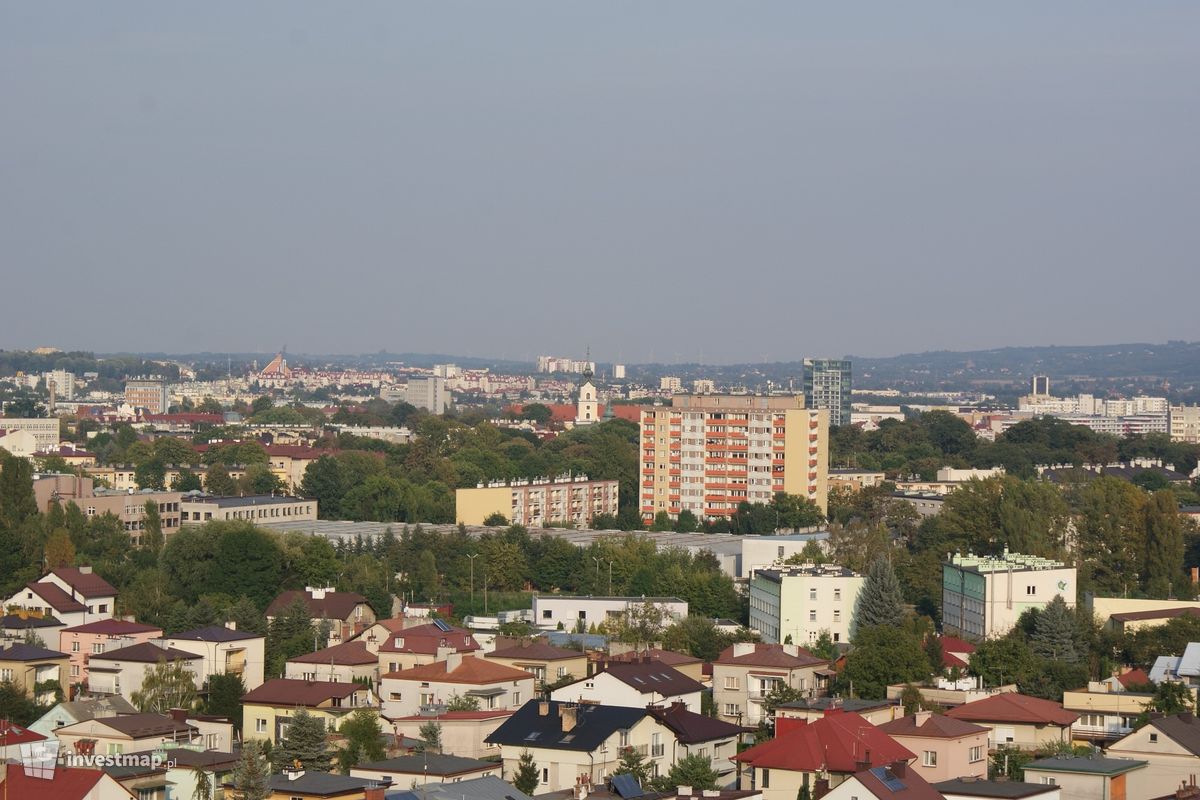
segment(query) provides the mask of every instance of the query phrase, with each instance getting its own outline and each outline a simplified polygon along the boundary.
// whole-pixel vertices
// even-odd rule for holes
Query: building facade
[[[642,410],[641,450],[641,512],[647,523],[662,511],[674,518],[685,509],[703,520],[733,516],[740,502],[769,503],[778,491],[811,499],[824,512],[827,508],[829,411],[805,408],[802,396],[776,397],[710,395],[683,395],[673,398],[672,405],[648,407]]]
[[[288,521],[315,521],[318,517],[318,500],[280,495],[255,495],[231,497],[196,495],[189,494],[182,497],[180,504],[181,519],[183,524],[200,524],[212,520],[228,520],[237,519],[250,521],[259,524]]]
[[[482,525],[484,520],[493,513],[501,513],[510,523],[539,528],[549,522],[572,522],[578,527],[589,528],[594,517],[601,514],[615,515],[618,510],[619,485],[617,480],[591,480],[584,475],[514,480],[456,490],[456,516],[459,522],[469,525]]]
[[[1200,443],[1200,405],[1188,405],[1170,406],[1170,436],[1172,441],[1176,441],[1194,444]]]
[[[943,566],[943,629],[946,634],[977,639],[985,639],[1005,635],[1013,628],[1021,614],[1030,609],[1042,609],[1056,596],[1062,596],[1069,608],[1076,606],[1076,569],[1062,563],[1038,557],[1009,552],[1006,548],[1001,556],[954,555]]]
[[[852,373],[851,362],[847,360],[813,359],[804,359],[804,395],[807,408],[824,409],[829,410],[829,425],[834,426],[841,426],[851,423],[851,403]]]
[[[789,642],[802,645],[816,643],[822,631],[828,631],[834,642],[849,642],[853,631],[852,627],[856,603],[864,582],[862,575],[836,565],[803,565],[757,570],[749,582],[749,620],[751,628],[759,631],[764,642],[773,643]]]
[[[56,418],[0,418],[0,432],[9,432],[20,431],[28,433],[34,437],[35,451],[44,451],[56,449],[60,440],[60,421]]]
[[[135,408],[142,408],[151,414],[164,414],[168,411],[169,405],[168,387],[166,381],[160,378],[143,378],[139,379],[131,379],[126,382],[124,395],[125,403]]]
[[[444,414],[450,405],[450,394],[444,377],[433,376],[431,377],[410,379],[407,384],[406,402],[416,407],[437,415]]]
[[[593,625],[622,620],[639,611],[649,603],[661,612],[665,625],[688,616],[688,602],[674,597],[611,597],[556,595],[535,595],[533,600],[534,624],[545,630],[557,630],[561,624],[563,630],[574,630],[581,626],[586,629]]]

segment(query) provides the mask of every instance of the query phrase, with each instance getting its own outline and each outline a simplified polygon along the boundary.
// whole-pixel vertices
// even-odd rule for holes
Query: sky
[[[619,362],[736,362],[1032,345],[1200,339],[1200,46],[1200,5],[1194,2],[810,3],[797,2],[377,2],[33,3],[3,0],[0,4],[0,260],[5,299],[0,349],[46,345],[95,351],[356,353],[382,350],[523,359],[549,352]]]

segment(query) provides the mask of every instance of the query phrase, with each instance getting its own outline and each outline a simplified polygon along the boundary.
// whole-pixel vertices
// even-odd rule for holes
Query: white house
[[[551,694],[551,700],[563,702],[596,703],[636,708],[682,702],[688,711],[700,713],[703,687],[699,682],[658,661],[611,662],[602,671],[556,689]]]
[[[534,696],[535,678],[531,673],[478,657],[451,652],[445,660],[384,674],[380,681],[380,695],[384,717],[392,718],[403,717],[420,713],[423,708],[446,705],[454,695],[478,698],[481,709],[517,709]]]
[[[201,685],[199,676],[202,660],[198,655],[148,642],[144,642],[90,657],[89,662],[88,693],[93,694],[118,694],[129,699],[141,688],[147,673],[161,663],[180,664],[193,675],[198,689]]]
[[[759,570],[752,576],[749,586],[749,626],[760,632],[764,642],[808,645],[817,642],[822,631],[828,631],[834,642],[850,642],[856,604],[865,579],[859,574],[840,566],[807,564]]]
[[[265,653],[265,636],[237,630],[231,622],[226,626],[210,626],[163,637],[161,643],[168,648],[198,656],[200,660],[196,662],[197,680],[201,686],[212,674],[235,674],[240,675],[247,690],[253,690],[264,683]]]
[[[93,572],[90,566],[77,568],[56,568],[37,581],[26,584],[3,604],[6,609],[17,607],[46,616],[56,617],[66,628],[113,618],[117,590]]]
[[[618,597],[551,595],[538,595],[533,598],[534,623],[544,630],[564,629],[569,630],[625,619],[631,611],[639,610],[649,604],[662,611],[666,622],[674,621],[688,616],[688,605],[686,601],[672,597]]]

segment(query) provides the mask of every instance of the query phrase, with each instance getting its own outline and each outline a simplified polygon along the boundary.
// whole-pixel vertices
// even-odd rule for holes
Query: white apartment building
[[[822,631],[828,631],[834,642],[850,642],[856,604],[865,579],[857,573],[837,565],[799,565],[757,570],[749,582],[749,627],[760,632],[765,643],[792,643],[805,646],[816,642]]]
[[[73,401],[75,397],[75,377],[71,372],[64,370],[53,370],[43,373],[42,377],[48,390],[52,389],[57,401]]]
[[[682,391],[682,380],[676,376],[664,376],[660,378],[659,386],[660,391],[678,392]]]
[[[1075,608],[1077,594],[1076,569],[1052,560],[1010,552],[1006,548],[1000,556],[955,555],[943,565],[943,629],[946,634],[982,639],[1005,635],[1014,627],[1020,615],[1030,608],[1042,609],[1056,596],[1062,596],[1068,607]]]
[[[582,624],[585,628],[592,625],[619,620],[625,617],[632,611],[640,610],[648,602],[663,612],[665,625],[688,616],[688,602],[674,597],[623,597],[538,595],[533,598],[534,624],[545,630],[556,630],[560,622],[565,630],[570,631]]]
[[[623,380],[626,376],[626,367],[622,364],[614,364],[612,376],[614,380]]]
[[[0,432],[22,431],[30,434],[34,437],[37,451],[46,451],[56,449],[60,439],[60,421],[56,418],[0,418]]]
[[[405,399],[408,403],[436,415],[444,414],[450,405],[450,394],[444,377],[433,376],[426,378],[416,378],[408,380]]]
[[[1170,437],[1174,441],[1196,444],[1200,442],[1200,405],[1180,405],[1170,407],[1169,419]]]

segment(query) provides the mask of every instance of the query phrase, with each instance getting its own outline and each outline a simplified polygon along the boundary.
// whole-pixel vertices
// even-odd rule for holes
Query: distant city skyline
[[[1097,2],[843,6],[772,1],[747,9],[716,2],[408,6],[370,1],[347,8],[311,2],[179,5],[118,3],[9,4],[0,31],[0,85],[6,113],[0,160],[0,246],[8,301],[0,347],[48,345],[105,352],[290,351],[311,353],[441,352],[525,362],[548,351],[625,363],[792,361],[1045,344],[1200,339],[1193,299],[1200,239],[1200,81],[1200,5]]]

